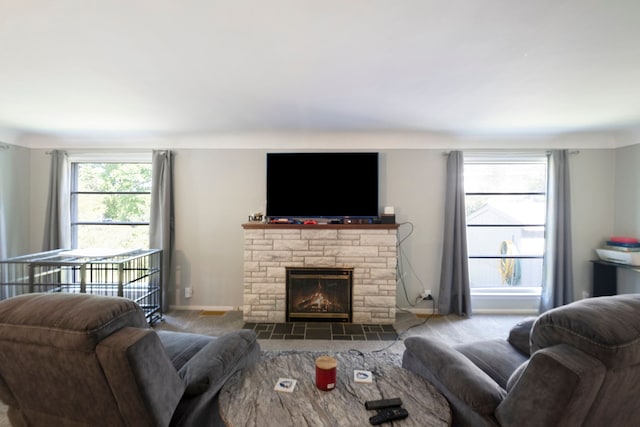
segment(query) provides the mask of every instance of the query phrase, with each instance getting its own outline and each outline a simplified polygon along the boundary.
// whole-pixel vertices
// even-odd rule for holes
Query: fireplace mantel
[[[279,224],[248,223],[241,225],[244,229],[244,320],[248,322],[284,322],[286,317],[286,267],[326,267],[353,268],[353,323],[369,323],[390,324],[395,322],[397,250],[397,224]]]
[[[253,223],[246,223],[241,225],[245,229],[339,229],[348,229],[381,230],[396,230],[399,228],[399,224],[312,224],[270,224],[258,222]]]

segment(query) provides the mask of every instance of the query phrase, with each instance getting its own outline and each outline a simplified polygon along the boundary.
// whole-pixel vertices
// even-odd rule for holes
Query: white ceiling
[[[435,132],[450,135],[494,136],[555,135],[566,133],[624,130],[640,135],[640,0],[271,0],[53,0],[0,0],[0,130],[69,137],[159,137],[213,133],[282,131],[373,132]]]

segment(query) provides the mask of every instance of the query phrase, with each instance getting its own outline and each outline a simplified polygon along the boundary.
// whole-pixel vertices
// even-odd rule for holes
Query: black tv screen
[[[267,180],[266,215],[270,218],[311,218],[378,217],[378,153],[360,152],[355,153],[339,152],[337,153],[267,153]]]

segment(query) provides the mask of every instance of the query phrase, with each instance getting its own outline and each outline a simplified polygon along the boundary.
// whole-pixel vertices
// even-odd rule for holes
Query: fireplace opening
[[[288,322],[300,321],[335,322],[352,322],[352,288],[353,268],[286,268],[286,317]]]

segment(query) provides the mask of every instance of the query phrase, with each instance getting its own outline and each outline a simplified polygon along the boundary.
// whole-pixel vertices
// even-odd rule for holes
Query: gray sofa
[[[640,316],[640,295],[633,294],[585,299],[548,311],[536,319],[530,319],[516,326],[507,339],[478,342],[451,347],[435,339],[412,337],[406,339],[403,366],[430,381],[448,400],[452,409],[454,425],[461,426],[621,426],[637,426],[640,422]]]
[[[0,399],[9,406],[8,413],[12,425],[19,426],[211,426],[220,424],[217,406],[218,392],[228,377],[259,359],[260,349],[254,331],[242,330],[218,337],[163,331],[157,332],[149,328],[142,309],[129,299],[83,294],[28,294],[0,301]]]

